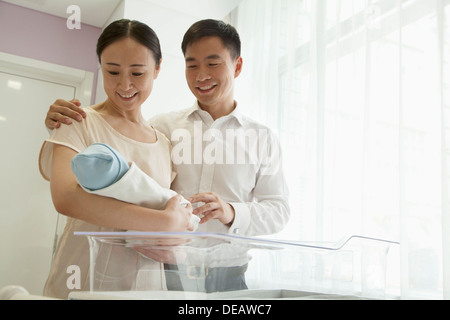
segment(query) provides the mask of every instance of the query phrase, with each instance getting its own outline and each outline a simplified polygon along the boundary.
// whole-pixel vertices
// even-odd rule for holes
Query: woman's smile
[[[121,99],[125,101],[129,101],[133,100],[134,97],[137,96],[138,92],[133,93],[129,94],[122,94],[118,92],[117,93]]]

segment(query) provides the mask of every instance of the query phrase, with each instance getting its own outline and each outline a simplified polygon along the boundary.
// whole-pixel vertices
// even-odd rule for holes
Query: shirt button
[[[239,234],[240,233],[240,229],[239,228],[235,228],[233,231],[234,234]]]

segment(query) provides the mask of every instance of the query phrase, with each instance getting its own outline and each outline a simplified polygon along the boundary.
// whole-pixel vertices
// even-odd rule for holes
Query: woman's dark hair
[[[157,67],[159,66],[162,55],[159,39],[154,31],[150,27],[143,23],[135,20],[122,19],[113,22],[104,29],[98,40],[96,52],[100,63],[101,63],[101,55],[105,48],[115,42],[124,38],[132,38],[152,51]]]
[[[187,47],[193,43],[201,38],[211,36],[215,36],[219,37],[222,41],[224,45],[229,51],[232,59],[235,59],[241,55],[241,43],[239,35],[236,29],[231,25],[219,20],[208,19],[197,22],[191,26],[185,34],[182,43],[182,51],[185,56]]]

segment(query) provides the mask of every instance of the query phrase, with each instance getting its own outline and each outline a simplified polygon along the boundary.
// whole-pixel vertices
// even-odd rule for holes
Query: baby
[[[153,179],[145,173],[134,163],[128,164],[121,154],[108,145],[100,143],[96,143],[91,145],[83,151],[79,153],[72,159],[71,166],[80,186],[87,192],[103,196],[111,197],[119,200],[158,210],[164,209],[168,200],[177,194],[175,191],[162,187]],[[194,226],[194,231],[197,229],[200,218],[192,214],[191,217],[191,222]],[[190,202],[183,198],[181,202],[182,205],[186,205]]]

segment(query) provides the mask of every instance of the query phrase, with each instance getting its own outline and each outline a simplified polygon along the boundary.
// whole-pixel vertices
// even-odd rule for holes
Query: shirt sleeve
[[[155,129],[162,133],[170,142],[171,137],[171,133],[169,128],[168,127],[167,122],[168,124],[168,118],[167,114],[162,114],[154,116],[147,122]]]
[[[45,140],[41,148],[39,158],[39,168],[43,179],[50,180],[51,176],[51,172],[53,152],[53,146],[56,144],[65,146],[72,149],[78,153],[83,150],[92,143],[89,139],[86,128],[86,120],[80,123],[76,122],[70,125],[62,125],[58,128],[53,130],[49,138]]]
[[[272,133],[267,139],[265,152],[261,156],[261,162],[254,189],[253,190],[255,201],[246,203],[230,203],[233,207],[235,211],[235,218],[228,232],[247,236],[253,236],[273,234],[282,230],[287,223],[290,217],[289,196],[288,188],[286,184],[282,166],[282,161],[281,150],[277,139]]]

